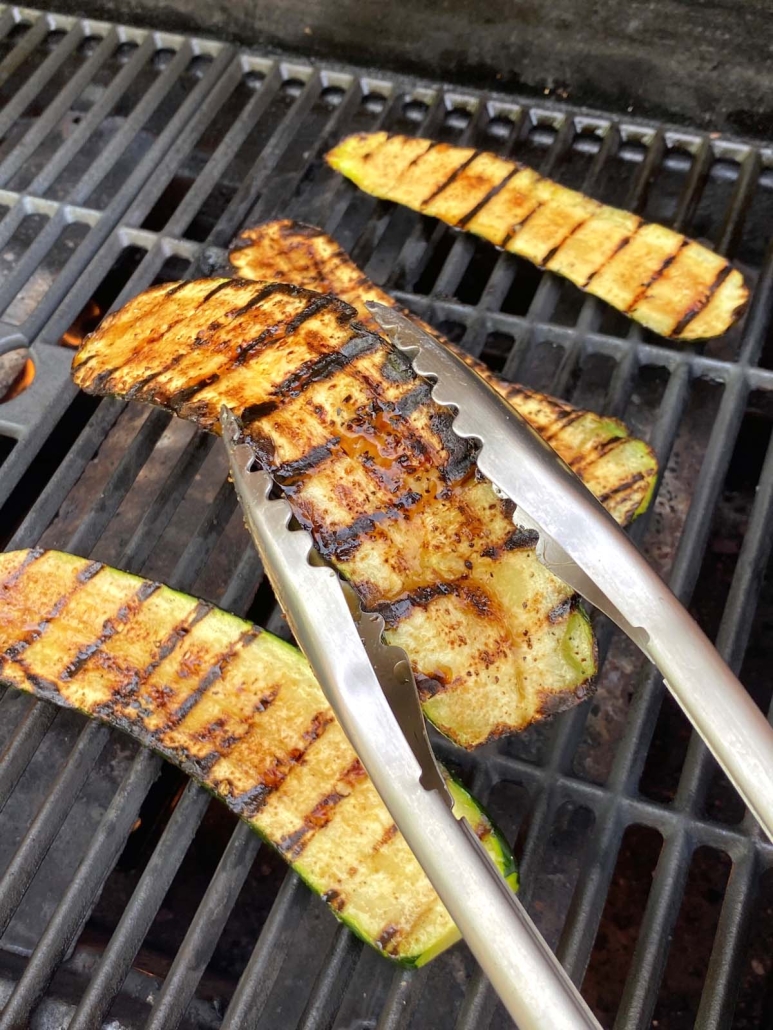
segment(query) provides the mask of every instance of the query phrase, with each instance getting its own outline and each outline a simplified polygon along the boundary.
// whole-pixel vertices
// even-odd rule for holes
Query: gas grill
[[[154,283],[223,272],[229,244],[241,228],[278,216],[319,224],[345,247],[371,278],[504,376],[625,420],[658,454],[663,473],[656,500],[631,532],[650,560],[691,609],[761,706],[771,703],[773,581],[767,581],[773,514],[773,341],[768,333],[773,287],[773,146],[581,109],[246,51],[222,43],[2,5],[0,28],[0,354],[26,351],[36,374],[25,390],[0,405],[0,532],[6,549],[41,544],[96,558],[204,597],[286,636],[287,632],[242,524],[221,449],[214,440],[156,410],[80,396],[68,378],[73,346],[112,308]],[[397,968],[355,939],[252,832],[184,776],[116,731],[8,690],[0,700],[0,1030],[22,1027],[393,1030],[511,1026],[462,944],[418,972]],[[595,699],[541,726],[467,754],[436,738],[441,757],[482,800],[517,848],[525,904],[602,1021],[615,1029],[758,1028],[773,1022],[773,851],[639,652],[599,619],[602,670]],[[362,195],[323,164],[324,149],[345,133],[380,128],[473,145],[520,159],[571,186],[689,233],[736,259],[755,288],[750,310],[731,334],[701,346],[671,346],[549,274],[420,216]]]

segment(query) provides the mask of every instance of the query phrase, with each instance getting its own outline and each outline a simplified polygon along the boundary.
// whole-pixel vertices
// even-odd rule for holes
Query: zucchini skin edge
[[[60,694],[38,685],[28,691],[21,691],[17,683],[5,677],[0,668],[0,685],[22,692],[66,710],[75,711],[108,727],[120,731],[176,767],[247,825],[266,844],[271,847],[315,895],[323,900],[319,887],[305,874],[301,863],[288,862],[271,839],[249,818],[244,816],[231,805],[230,799],[204,780],[193,762],[182,751],[165,748],[139,724],[113,712],[110,718],[104,718],[70,702]],[[496,848],[487,850],[502,876],[515,892],[518,888],[518,873],[514,857],[508,843],[478,800],[474,798],[458,779],[444,769],[455,803],[487,820],[491,831],[489,838]],[[383,951],[367,933],[362,930],[354,918],[338,911],[332,905],[326,905],[329,911],[357,937],[393,963],[406,968],[419,968],[462,938],[456,928],[440,938],[424,952],[412,955],[396,955]],[[303,655],[291,644],[259,627],[255,627],[275,644],[287,649],[299,661],[305,663]],[[141,582],[150,582],[143,577],[116,569],[110,569],[115,574]],[[191,595],[157,583],[161,589],[188,600]],[[247,620],[220,609],[225,614],[249,626]],[[61,551],[63,558],[76,558]]]

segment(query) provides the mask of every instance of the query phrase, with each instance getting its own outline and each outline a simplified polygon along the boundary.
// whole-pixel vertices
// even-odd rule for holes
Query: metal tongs
[[[221,421],[235,487],[267,573],[295,635],[348,738],[394,820],[520,1030],[563,1030],[600,1026],[465,821],[457,820],[443,779],[429,746],[413,677],[405,651],[382,643],[383,619],[361,611],[354,594],[316,554],[309,533],[287,528],[292,516],[287,501],[269,499],[275,483],[266,472],[252,471],[255,455],[232,414],[223,407]],[[390,341],[409,358],[418,374],[436,381],[431,394],[436,402],[457,410],[453,428],[459,436],[480,441],[476,464],[498,492],[516,503],[515,523],[538,532],[537,558],[619,625],[661,671],[668,686],[766,832],[773,840],[773,729],[684,608],[653,571],[605,509],[541,437],[489,385],[454,354],[395,309],[371,302],[368,306]]]
[[[233,481],[250,531],[282,609],[346,735],[403,836],[520,1030],[577,1030],[601,1027],[466,821],[454,817],[452,800],[429,745],[414,678],[405,651],[382,643],[384,623],[380,616],[362,612],[354,593],[316,553],[308,531],[288,528],[293,514],[286,500],[269,498],[275,485],[269,473],[252,470],[256,452],[243,440],[240,424],[225,405],[221,411],[221,423]]]
[[[537,556],[543,564],[616,623],[660,671],[666,685],[769,838],[773,841],[773,728],[684,607],[642,557],[636,547],[591,492],[534,429],[457,356],[395,309],[373,302],[367,305],[391,343],[408,357],[417,373],[436,381],[431,394],[437,403],[457,410],[453,428],[458,436],[481,441],[476,464],[498,491],[516,503],[515,523],[538,532]]]

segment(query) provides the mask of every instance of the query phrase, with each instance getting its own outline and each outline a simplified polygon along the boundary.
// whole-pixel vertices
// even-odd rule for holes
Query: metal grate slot
[[[708,962],[715,937],[722,904],[731,872],[731,861],[725,853],[708,848],[698,848],[692,856],[681,908],[674,927],[669,959],[664,972],[661,995],[655,1008],[652,1022],[667,1030],[694,1022],[698,1012],[703,984],[703,972]],[[684,963],[684,954],[689,955],[689,961]]]
[[[605,905],[582,986],[583,994],[606,1025],[611,1024],[622,1000],[623,988],[638,939],[641,922],[645,912],[650,877],[654,873],[663,843],[661,834],[647,826],[631,825],[623,834]]]

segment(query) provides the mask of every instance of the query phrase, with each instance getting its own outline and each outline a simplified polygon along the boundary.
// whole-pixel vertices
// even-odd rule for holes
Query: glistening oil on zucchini
[[[573,591],[536,560],[535,535],[513,523],[513,504],[498,497],[475,466],[475,447],[453,432],[451,413],[431,400],[429,385],[391,344],[360,324],[355,308],[337,298],[282,282],[213,279],[157,285],[106,318],[79,350],[73,364],[75,381],[86,390],[155,403],[216,433],[223,402],[237,415],[260,463],[283,488],[296,518],[311,534],[317,548],[353,586],[365,608],[383,614],[388,642],[404,647],[416,673],[425,713],[443,734],[467,749],[522,728],[588,693],[596,668],[592,634],[577,635],[571,620]],[[598,417],[559,406],[558,424],[584,440],[595,434]],[[607,448],[612,456],[624,431],[617,422]],[[525,393],[523,404],[544,403]]]

